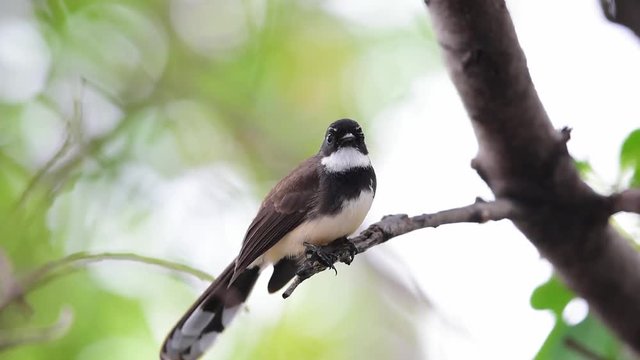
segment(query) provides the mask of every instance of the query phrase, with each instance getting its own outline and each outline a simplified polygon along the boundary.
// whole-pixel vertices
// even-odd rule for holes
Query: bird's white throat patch
[[[321,164],[330,172],[340,172],[355,168],[361,167],[365,168],[370,166],[371,164],[369,157],[352,147],[339,148],[340,149],[328,156],[323,157],[321,160]]]

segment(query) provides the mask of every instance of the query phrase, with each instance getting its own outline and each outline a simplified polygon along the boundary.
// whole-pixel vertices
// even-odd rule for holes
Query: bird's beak
[[[351,133],[347,133],[339,139],[339,146],[343,146],[353,144],[356,137]]]
[[[340,143],[343,144],[350,142],[354,140],[355,140],[355,135],[352,134],[352,133],[348,133],[346,134],[340,138]]]

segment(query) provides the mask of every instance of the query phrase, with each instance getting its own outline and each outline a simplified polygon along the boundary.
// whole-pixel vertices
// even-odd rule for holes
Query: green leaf
[[[640,129],[636,129],[627,137],[623,143],[621,150],[620,159],[621,166],[624,168],[631,167],[637,168],[640,164]]]
[[[560,316],[566,306],[575,296],[572,291],[567,288],[556,276],[552,276],[548,281],[535,289],[530,299],[531,305],[534,309],[541,310],[551,310],[556,316]]]
[[[630,170],[633,172],[630,185],[634,187],[640,187],[640,129],[636,129],[626,138],[622,146],[620,156],[620,163],[622,170]]]
[[[536,288],[531,297],[531,304],[533,308],[540,310],[551,310],[555,315],[556,323],[535,358],[537,360],[557,359],[570,360],[582,360],[586,358],[584,352],[588,352],[598,358],[607,359],[631,359],[630,355],[625,352],[624,347],[608,329],[590,313],[584,320],[575,325],[569,325],[563,319],[562,315],[567,305],[576,295],[569,289],[554,275],[545,283]]]
[[[583,321],[574,326],[569,326],[559,319],[535,358],[537,360],[557,359],[570,360],[583,360],[587,358],[586,353],[592,354],[594,358],[623,360],[634,358],[627,353],[624,347],[608,329],[598,320],[593,315],[589,314]]]

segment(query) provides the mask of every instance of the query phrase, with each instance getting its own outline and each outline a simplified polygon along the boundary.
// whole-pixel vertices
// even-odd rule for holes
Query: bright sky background
[[[427,354],[433,359],[521,359],[533,357],[553,324],[552,316],[530,309],[529,298],[532,290],[550,276],[551,268],[538,254],[536,250],[509,222],[481,225],[455,225],[415,232],[371,251],[373,257],[385,259],[405,277],[408,269],[421,288],[436,305],[423,331]],[[574,130],[568,148],[577,159],[590,161],[604,184],[613,184],[618,177],[618,152],[624,137],[640,124],[637,86],[640,82],[640,43],[631,33],[604,20],[596,0],[507,1],[521,42],[527,56],[532,78],[555,127],[571,126]],[[368,137],[379,182],[378,194],[367,223],[391,213],[420,214],[468,204],[477,196],[491,197],[490,192],[468,165],[476,150],[475,138],[458,97],[445,72],[439,71],[415,80],[407,97],[376,116],[368,130]],[[139,181],[140,177],[147,177],[149,201],[158,205],[148,222],[151,226],[113,236],[118,224],[101,223],[94,242],[103,251],[107,242],[115,251],[135,245],[153,255],[173,254],[191,259],[193,265],[214,272],[212,261],[221,267],[237,250],[246,225],[256,211],[258,203],[242,174],[221,166],[195,169],[174,180],[153,178],[153,171],[132,165],[119,181]],[[0,22],[0,79],[13,79],[0,82],[0,97],[12,96],[14,101],[29,98],[41,90],[48,70],[50,55],[42,38],[31,22]],[[326,7],[352,21],[374,27],[396,26],[424,14],[424,4],[418,0],[385,1],[381,0],[329,0]],[[286,303],[257,291],[251,299],[252,313],[267,318],[275,317]],[[126,287],[126,276],[114,276],[113,268],[105,269],[103,278],[114,290],[144,297],[153,296],[153,289],[136,284]],[[164,327],[154,325],[170,323],[175,315],[151,307],[149,317],[159,341],[164,335]],[[220,240],[194,248],[189,240],[208,236],[215,232]],[[234,202],[217,199],[224,191],[211,193],[210,189],[216,186],[224,187]],[[126,193],[119,199],[113,199],[114,204],[128,201]],[[388,250],[398,255],[388,261]],[[151,235],[156,247],[147,246]],[[235,204],[223,209],[216,204]],[[70,240],[70,251],[78,250]]]

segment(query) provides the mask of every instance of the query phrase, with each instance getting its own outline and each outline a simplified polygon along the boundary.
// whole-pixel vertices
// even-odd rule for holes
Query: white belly
[[[339,238],[352,234],[360,226],[371,206],[374,196],[372,191],[367,190],[361,192],[357,198],[347,201],[343,203],[340,212],[333,216],[321,216],[313,220],[304,223],[300,225],[283,238],[263,255],[262,259],[257,260],[263,266],[277,261],[286,256],[293,256],[301,254],[304,250],[303,242],[307,242],[318,245],[324,245]]]

